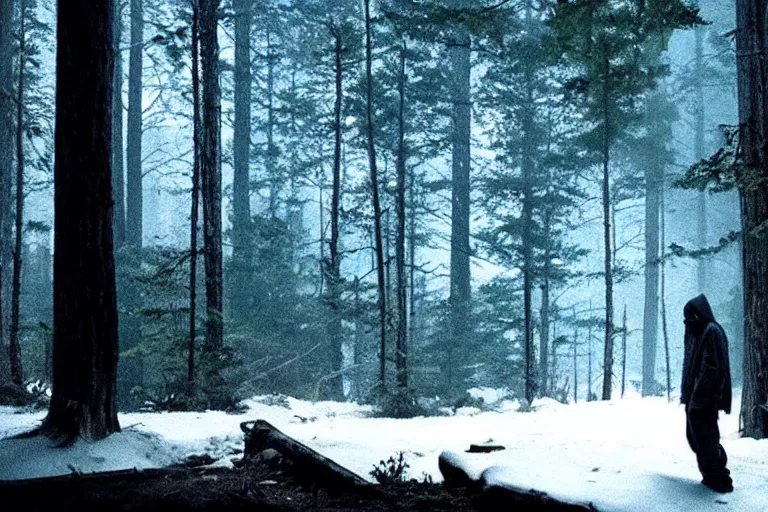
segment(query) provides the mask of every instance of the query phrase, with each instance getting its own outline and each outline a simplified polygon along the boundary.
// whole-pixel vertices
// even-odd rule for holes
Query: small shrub
[[[421,406],[416,398],[411,391],[398,391],[393,394],[387,394],[379,397],[379,411],[376,416],[381,417],[403,419],[412,418],[422,416],[430,416],[429,411]]]
[[[456,400],[452,406],[455,413],[459,408],[468,407],[479,409],[483,409],[485,404],[482,397],[473,397],[467,392]]]
[[[380,484],[387,484],[398,483],[406,481],[407,470],[410,466],[404,461],[404,452],[398,452],[397,459],[393,456],[389,458],[386,462],[383,460],[370,471],[369,475],[375,479]]]

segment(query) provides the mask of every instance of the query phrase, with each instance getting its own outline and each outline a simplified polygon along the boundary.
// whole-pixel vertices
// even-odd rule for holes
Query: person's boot
[[[724,475],[725,476],[708,477],[704,477],[702,483],[709,488],[717,492],[722,493],[728,493],[734,491],[732,480],[730,476]]]

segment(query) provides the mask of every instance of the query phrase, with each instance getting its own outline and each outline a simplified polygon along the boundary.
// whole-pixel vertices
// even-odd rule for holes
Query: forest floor
[[[521,411],[518,403],[487,395],[483,407],[446,410],[446,416],[402,420],[376,417],[372,408],[352,403],[309,402],[273,394],[246,400],[247,411],[232,415],[217,411],[176,413],[132,413],[119,416],[124,430],[113,442],[85,443],[66,449],[21,444],[18,440],[3,439],[37,426],[46,413],[14,408],[0,408],[0,481],[68,474],[166,467],[191,455],[210,456],[213,468],[231,469],[233,460],[242,458],[243,436],[239,426],[242,421],[262,419],[368,480],[373,467],[402,451],[408,464],[407,479],[442,481],[437,458],[445,451],[453,452],[461,464],[476,477],[487,471],[498,485],[540,490],[565,501],[594,504],[601,511],[693,510],[727,512],[744,510],[768,512],[768,442],[741,438],[738,431],[738,410],[720,417],[720,428],[736,491],[722,496],[702,487],[695,457],[686,443],[684,408],[663,398],[644,398],[629,394],[624,400],[563,405],[548,399],[535,401],[531,411]],[[460,494],[446,496],[442,488],[409,484],[416,493],[424,493],[426,501],[463,499]],[[504,446],[506,451],[480,455],[463,453],[471,444],[491,442]],[[467,510],[463,505],[448,508]]]
[[[460,511],[489,510],[495,508],[479,497],[467,494],[464,490],[447,488],[442,485],[411,482],[377,486],[372,486],[371,492],[340,492],[299,481],[289,473],[269,469],[262,465],[250,465],[241,469],[218,468],[198,470],[193,469],[170,472],[151,470],[139,473],[120,473],[110,476],[70,477],[0,483],[0,491],[6,512],[58,512],[64,510],[91,511],[169,512],[193,510],[224,510],[295,511],[302,510],[331,511],[359,510],[366,511],[424,511],[443,510]]]

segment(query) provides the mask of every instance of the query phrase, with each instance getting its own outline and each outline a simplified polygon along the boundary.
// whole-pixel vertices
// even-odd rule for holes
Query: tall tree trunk
[[[343,355],[342,328],[340,308],[341,294],[341,278],[340,274],[341,258],[339,249],[340,227],[341,179],[342,157],[342,128],[341,124],[343,92],[343,42],[340,28],[334,25],[333,34],[335,43],[334,58],[335,88],[334,123],[334,152],[331,205],[331,236],[329,242],[329,260],[324,270],[326,274],[328,299],[331,315],[328,325],[329,349],[329,364],[328,373],[332,374],[341,371],[343,363]],[[343,375],[339,373],[337,377],[329,379],[327,388],[328,398],[333,399],[343,399]]]
[[[666,299],[666,259],[662,258],[660,264],[660,285],[662,329],[663,335],[665,355],[666,381],[667,401],[671,402],[671,379],[670,356],[669,340],[667,320]],[[664,257],[666,233],[665,194],[664,184],[667,178],[663,177],[661,188],[660,215],[660,233],[662,253]]]
[[[270,23],[267,27],[267,128],[267,152],[265,164],[270,191],[269,202],[269,213],[272,218],[276,218],[278,213],[279,200],[280,180],[277,171],[278,168],[276,164],[277,152],[274,140],[275,110],[274,105],[274,98],[275,94],[274,89],[274,69],[277,56],[275,55],[271,39],[272,34]]]
[[[118,258],[118,263],[129,264],[140,264],[143,233],[143,169],[142,165],[143,95],[142,75],[143,71],[143,0],[130,0],[130,16],[131,20],[128,87],[128,103],[126,143],[126,207],[125,244],[135,249],[128,256],[132,261],[122,261]],[[126,313],[121,313],[120,348],[123,352],[134,349],[142,342],[141,319],[142,298],[136,287],[130,280],[121,280],[118,292],[122,310]],[[144,385],[143,357],[139,351],[121,358],[119,372],[121,385],[118,399],[122,407],[131,402],[129,391],[135,387]]]
[[[574,379],[574,387],[573,391],[574,403],[578,403],[578,350],[578,344],[579,332],[577,322],[575,307],[574,305],[573,312],[573,321],[575,326],[573,339],[572,344],[573,373]]]
[[[379,387],[381,392],[386,389],[386,357],[387,317],[385,267],[383,248],[381,209],[379,194],[379,188],[374,135],[373,104],[372,46],[372,30],[370,10],[370,0],[364,0],[366,36],[366,106],[367,128],[368,150],[373,207],[374,211],[374,231],[378,286],[378,300],[380,331],[380,364]]]
[[[405,139],[406,127],[405,111],[407,75],[406,71],[407,51],[406,41],[403,41],[400,53],[400,66],[398,79],[399,106],[398,117],[397,189],[396,207],[397,215],[396,258],[397,290],[397,306],[398,320],[397,325],[396,354],[397,386],[404,390],[408,385],[407,358],[408,329],[407,305],[407,292],[408,284],[406,280],[405,258],[406,224],[406,174],[407,152]]]
[[[72,0],[58,3],[55,154],[54,299],[53,395],[43,429],[49,436],[74,441],[78,435],[96,441],[120,430],[117,416],[116,395],[118,352],[118,327],[114,261],[113,257],[111,149],[112,99],[114,72],[114,1]]]
[[[544,258],[544,272],[541,286],[542,298],[540,313],[540,362],[539,366],[540,370],[540,382],[541,388],[540,392],[542,396],[549,396],[550,390],[548,385],[549,381],[549,355],[550,333],[550,290],[551,254],[547,248]],[[549,227],[548,214],[545,214],[545,229],[549,232]]]
[[[7,222],[6,216],[10,207],[10,190],[12,167],[13,139],[14,99],[12,95],[13,87],[13,0],[0,0],[0,155],[8,155],[0,160],[0,346],[5,352],[7,339],[5,335],[5,318],[7,307],[7,296],[5,292],[5,276],[4,269],[8,261],[6,257],[7,249],[11,242],[4,228]],[[7,365],[3,363],[0,367],[5,375],[0,375],[3,380],[9,377]]]
[[[533,133],[533,94],[532,71],[529,59],[525,59],[524,66],[526,103],[523,109],[521,155],[521,171],[523,195],[522,200],[522,236],[524,319],[525,375],[525,397],[529,404],[533,401],[535,394],[535,359],[533,338],[532,303],[533,271],[533,242],[532,238],[533,220],[533,188],[532,184],[534,168],[533,155],[534,148]],[[526,11],[530,20],[530,5]],[[546,390],[546,382],[542,387],[542,393]]]
[[[235,0],[233,5],[235,12],[235,77],[234,106],[235,112],[233,142],[234,172],[233,189],[233,264],[235,271],[235,277],[232,281],[232,308],[233,320],[238,324],[245,322],[252,311],[248,298],[253,292],[251,278],[252,273],[253,257],[251,234],[250,183],[251,109],[251,94],[252,80],[250,51],[251,11],[251,0]]]
[[[610,152],[612,136],[611,127],[610,96],[608,81],[610,74],[610,63],[606,56],[604,63],[605,76],[603,86],[603,143],[602,154],[603,160],[602,197],[604,224],[605,268],[605,326],[604,349],[604,361],[602,395],[602,400],[611,400],[613,370],[613,347],[614,335],[613,312],[613,262],[611,226],[610,159]]]
[[[123,12],[122,3],[118,1],[114,3],[116,8],[115,23],[115,73],[113,95],[113,137],[112,142],[113,174],[114,226],[114,243],[116,252],[126,243],[124,166],[123,143],[123,100],[122,96],[123,82],[123,61],[121,49],[121,38],[123,27],[122,16]]]
[[[743,244],[745,333],[744,362],[744,383],[742,399],[742,417],[745,436],[756,438],[768,438],[768,338],[768,297],[765,292],[768,288],[768,238],[763,234],[765,224],[768,220],[768,186],[764,183],[768,173],[768,107],[767,103],[768,71],[766,64],[766,0],[736,0],[737,25],[736,44],[739,102],[740,144],[747,171],[746,185],[742,186],[741,197]]]
[[[193,103],[193,169],[191,199],[190,230],[190,254],[189,299],[190,304],[187,370],[187,379],[188,393],[192,396],[195,392],[196,370],[195,356],[196,352],[196,339],[197,333],[196,324],[198,242],[199,203],[200,189],[201,147],[201,135],[200,75],[199,68],[200,49],[199,44],[199,0],[192,0],[192,81]]]
[[[695,35],[695,48],[694,71],[695,89],[694,118],[694,146],[695,158],[697,162],[705,158],[705,136],[704,132],[705,122],[704,69],[703,57],[704,53],[704,43],[705,27],[697,27],[694,29]],[[697,243],[700,248],[707,248],[707,208],[706,191],[698,193],[697,204]],[[701,257],[697,263],[697,285],[700,293],[705,293],[707,280],[707,257]]]
[[[452,202],[451,225],[450,302],[451,338],[447,348],[448,352],[447,376],[449,393],[455,392],[461,384],[462,377],[456,375],[459,363],[455,355],[456,348],[465,344],[471,335],[470,324],[471,277],[470,262],[470,173],[471,161],[470,157],[471,145],[471,38],[467,29],[458,23],[454,37],[449,49],[451,65],[451,87],[453,107],[452,118]],[[457,8],[467,7],[467,0],[453,0],[453,5]]]
[[[12,302],[9,349],[11,368],[11,379],[14,384],[21,386],[23,382],[23,368],[20,341],[20,303],[23,239],[24,175],[25,164],[23,139],[24,129],[24,101],[26,57],[26,9],[25,0],[19,0],[20,25],[19,41],[18,78],[16,101],[17,112],[16,121],[16,200],[14,261],[12,291]]]
[[[622,341],[622,365],[621,388],[621,398],[623,399],[625,393],[626,375],[626,371],[627,353],[626,355],[628,333],[627,329],[627,307],[625,303],[624,308],[623,318]]]
[[[222,192],[220,150],[221,120],[221,93],[219,79],[219,45],[217,36],[219,0],[200,0],[200,43],[202,82],[202,95],[201,172],[204,226],[206,301],[206,335],[204,348],[207,353],[215,352],[223,348],[223,298],[222,225],[221,212]]]
[[[659,218],[663,169],[663,165],[655,155],[649,155],[647,159],[645,178],[646,198],[645,209],[645,290],[643,336],[643,371],[642,396],[656,395],[657,390],[655,375],[658,335],[659,301],[658,289],[659,285],[659,244],[660,222]],[[655,152],[663,149],[663,142],[658,140],[655,120],[659,114],[658,110],[659,104],[658,98],[659,92],[654,92],[649,100],[647,112],[648,126],[652,132],[649,137],[649,147]]]
[[[127,120],[126,160],[127,166],[126,233],[126,243],[136,248],[142,248],[143,227],[142,164],[142,108],[143,38],[144,25],[143,14],[143,0],[130,0],[131,34],[130,40],[128,97],[129,101]]]
[[[588,371],[587,394],[587,402],[592,401],[593,392],[592,391],[592,374],[593,376],[592,367],[593,366],[592,361],[592,304],[590,299],[589,306],[589,316],[588,339]]]
[[[416,300],[415,288],[416,258],[416,217],[415,186],[416,182],[415,169],[412,169],[409,175],[408,193],[409,195],[408,232],[409,270],[409,290],[408,294],[409,302],[409,308],[408,331],[407,339],[409,343],[413,344],[415,340]]]

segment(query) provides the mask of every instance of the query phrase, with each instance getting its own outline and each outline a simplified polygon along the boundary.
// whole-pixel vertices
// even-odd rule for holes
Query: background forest
[[[120,408],[230,408],[245,396],[274,392],[312,399],[375,401],[394,417],[418,414],[435,398],[450,405],[466,401],[471,387],[505,388],[512,397],[550,396],[561,401],[608,399],[632,387],[646,395],[675,394],[683,356],[682,304],[700,292],[707,293],[730,338],[732,361],[743,360],[739,194],[723,182],[704,192],[699,162],[729,143],[738,120],[732,1],[702,0],[700,17],[681,1],[569,1],[378,0],[370,3],[357,0],[225,0],[221,2],[131,0],[118,3],[112,154],[120,352],[118,387]],[[55,7],[53,0],[0,0],[0,257],[2,357],[0,382],[51,381]],[[741,364],[733,363],[734,380],[739,386]]]

